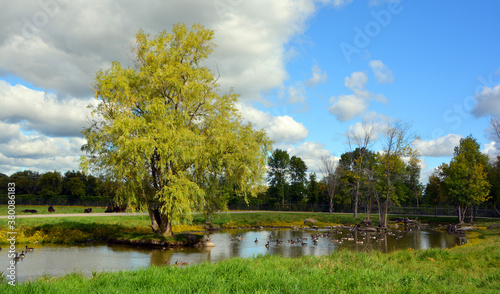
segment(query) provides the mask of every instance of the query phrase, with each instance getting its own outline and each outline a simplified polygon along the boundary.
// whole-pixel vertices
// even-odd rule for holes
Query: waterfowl
[[[265,245],[266,248],[269,248],[270,247],[269,240]]]
[[[243,237],[239,235],[238,238],[239,240],[243,240]]]
[[[259,242],[257,238],[256,238],[254,242],[257,244]]]
[[[12,259],[17,262],[18,260],[19,262],[19,257],[17,251],[15,254],[17,255]]]
[[[181,262],[180,265],[183,266],[187,266],[188,264],[188,262]]]
[[[303,242],[302,241],[302,246],[307,246],[307,243]]]
[[[31,248],[26,245],[26,249],[25,252],[30,252],[34,251],[34,248]]]
[[[25,255],[23,250],[19,256],[22,260],[25,256]]]
[[[361,241],[356,241],[357,244],[363,244],[363,241],[359,240]]]

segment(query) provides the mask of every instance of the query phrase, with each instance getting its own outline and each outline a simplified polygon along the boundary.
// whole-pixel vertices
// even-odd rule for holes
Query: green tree
[[[290,186],[289,197],[292,202],[297,202],[302,201],[305,194],[307,178],[306,179],[307,166],[303,160],[299,157],[293,156],[290,160],[289,170],[290,180]]]
[[[311,173],[309,176],[308,186],[307,188],[308,202],[314,204],[312,205],[316,206],[320,198],[320,189],[318,181],[317,183],[317,178],[315,173]]]
[[[500,211],[497,207],[500,203],[500,156],[497,156],[496,160],[492,162],[491,163],[488,174],[488,180],[491,186],[490,193],[490,197],[489,201],[500,216]]]
[[[84,181],[85,179],[85,175],[79,171],[67,171],[64,175],[62,182],[62,189],[61,194],[68,196],[68,200],[73,201],[80,200],[85,197],[85,185]]]
[[[425,197],[427,203],[435,206],[441,204],[446,203],[447,199],[444,186],[444,180],[442,176],[441,166],[439,169],[429,176],[429,180],[426,186],[424,191]]]
[[[471,215],[471,222],[473,221],[472,210],[472,206],[477,205],[488,200],[490,185],[487,178],[488,157],[480,152],[480,145],[471,135],[461,139],[459,146],[455,147],[454,156],[449,165],[443,165],[443,171],[445,175],[444,182],[446,191],[450,199],[457,207],[457,211],[460,223],[464,222],[467,209],[470,209]]]
[[[27,194],[33,195],[37,194],[40,190],[38,183],[39,178],[40,180],[40,175],[37,171],[26,170],[24,171],[16,172],[10,176],[10,181],[15,183],[16,187],[16,194],[20,195]]]
[[[396,122],[387,126],[382,143],[383,148],[383,152],[378,154],[378,177],[381,179],[378,186],[381,188],[381,193],[378,193],[379,219],[380,226],[385,227],[387,223],[387,214],[390,203],[399,203],[398,195],[396,185],[398,182],[403,180],[406,170],[402,158],[406,157],[417,156],[412,146],[413,142],[418,138],[415,135],[411,134],[409,125],[401,122]]]
[[[40,194],[43,198],[48,199],[60,195],[62,191],[62,177],[59,171],[55,171],[53,172],[49,172],[45,173],[39,178],[38,183],[40,187]]]
[[[195,23],[189,30],[184,24],[176,24],[170,34],[164,31],[153,37],[141,31],[136,34],[134,67],[125,68],[115,61],[110,69],[97,72],[93,86],[99,104],[93,108],[91,126],[82,131],[88,143],[82,147],[88,156],[81,157],[81,168],[87,173],[104,173],[120,186],[119,200],[147,208],[151,219],[153,230],[165,236],[172,236],[172,222],[191,219],[193,211],[204,207],[208,190],[212,183],[222,177],[245,196],[254,195],[263,188],[267,149],[270,143],[264,131],[254,131],[250,124],[244,124],[235,106],[238,95],[231,93],[219,94],[218,78],[205,64],[215,45],[213,41],[214,32]]]
[[[267,179],[270,185],[270,192],[272,196],[277,196],[276,198],[280,199],[284,206],[285,199],[286,189],[288,185],[288,179],[290,163],[290,158],[287,152],[279,149],[275,149],[269,159],[268,163],[269,167],[267,177]]]
[[[420,182],[420,176],[421,168],[419,164],[420,160],[417,156],[411,156],[406,166],[406,171],[407,177],[405,183],[411,195],[416,201],[417,208],[419,205],[419,200],[420,200],[423,188],[422,184]]]
[[[347,182],[349,185],[349,190],[351,191],[354,215],[356,219],[358,215],[358,207],[360,198],[365,198],[370,194],[361,195],[362,191],[367,191],[367,181],[372,169],[375,154],[364,147],[360,148],[357,148],[353,151],[342,154],[339,164],[344,174],[347,178]],[[366,203],[366,199],[364,199]]]
[[[0,173],[0,194],[1,196],[5,196],[8,195],[8,189],[7,191],[8,184],[10,181],[8,176],[2,173]]]

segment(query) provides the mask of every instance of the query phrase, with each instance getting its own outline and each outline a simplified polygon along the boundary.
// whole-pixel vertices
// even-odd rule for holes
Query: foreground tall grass
[[[343,293],[500,293],[500,230],[480,230],[479,242],[474,245],[462,246],[447,250],[434,249],[419,251],[400,251],[387,254],[374,251],[370,253],[343,251],[336,252],[328,256],[306,256],[299,258],[286,258],[278,256],[270,256],[247,259],[236,258],[213,264],[203,264],[181,268],[161,266],[135,271],[104,273],[96,273],[91,277],[86,277],[80,274],[72,274],[59,278],[44,278],[12,287],[4,283],[0,287],[0,293]]]

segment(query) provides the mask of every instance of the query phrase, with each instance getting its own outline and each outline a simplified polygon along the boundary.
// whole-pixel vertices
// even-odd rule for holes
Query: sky
[[[494,157],[499,154],[500,145],[487,132],[490,118],[500,118],[500,43],[498,35],[500,24],[500,1],[360,0],[210,0],[206,1],[184,0],[113,1],[91,0],[25,0],[4,2],[0,14],[0,172],[8,175],[27,169],[39,172],[77,170],[84,140],[81,132],[88,124],[89,104],[97,104],[91,88],[96,71],[110,67],[113,60],[129,67],[135,32],[142,30],[153,35],[165,30],[169,32],[174,24],[182,22],[189,27],[196,22],[214,30],[217,47],[206,64],[218,64],[220,89],[227,93],[231,88],[240,95],[237,106],[245,120],[266,131],[274,143],[273,148],[279,148],[303,159],[311,172],[321,173],[319,161],[322,156],[337,158],[349,149],[346,132],[362,135],[363,123],[375,126],[373,150],[382,150],[381,139],[388,124],[399,120],[409,124],[420,139],[414,146],[421,153],[422,182],[442,163],[449,162],[461,138],[471,135],[480,143],[482,151]]]

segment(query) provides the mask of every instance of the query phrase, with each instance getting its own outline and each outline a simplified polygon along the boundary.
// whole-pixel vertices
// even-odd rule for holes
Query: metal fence
[[[308,212],[329,212],[329,203],[322,203],[314,205],[308,204],[253,204],[239,203],[237,204],[232,204],[228,205],[228,210],[243,210],[254,211],[258,210],[265,211],[285,211]],[[388,214],[405,215],[439,216],[457,216],[457,211],[455,206],[438,206],[402,207],[394,206],[389,208]],[[474,208],[474,217],[500,217],[500,216],[493,208],[483,207],[482,206]],[[353,213],[353,209],[343,207],[341,208],[334,208],[334,212],[347,213]],[[371,209],[371,213],[374,214],[378,213],[378,208],[374,205]],[[357,213],[364,213],[366,208],[360,207]],[[466,214],[470,215],[470,211]]]

